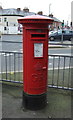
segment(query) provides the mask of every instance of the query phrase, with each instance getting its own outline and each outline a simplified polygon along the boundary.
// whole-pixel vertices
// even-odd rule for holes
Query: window
[[[4,26],[4,30],[7,30],[6,26],[5,28]]]
[[[8,21],[7,20],[7,18],[4,18],[4,22]]]
[[[8,23],[7,21],[7,25],[8,27]]]
[[[0,17],[0,21],[1,23],[1,19]]]
[[[15,23],[14,26],[16,26]]]

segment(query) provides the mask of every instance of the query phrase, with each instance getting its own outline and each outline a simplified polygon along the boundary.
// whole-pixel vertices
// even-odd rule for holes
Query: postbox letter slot
[[[31,34],[31,37],[45,37],[45,34]]]

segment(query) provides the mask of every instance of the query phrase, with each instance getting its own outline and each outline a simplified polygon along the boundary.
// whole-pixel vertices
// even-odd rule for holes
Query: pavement
[[[69,48],[67,47],[73,48],[73,44],[72,41],[63,41],[63,43],[56,41],[49,41],[48,47],[51,48]]]
[[[25,107],[23,110],[22,101],[22,93],[23,89],[22,84],[20,85],[15,84],[11,83],[12,84],[4,83],[2,85],[2,118],[38,118],[36,119],[41,118],[71,118],[72,116],[72,108],[73,106],[71,102],[73,99],[72,100],[73,96],[71,93],[71,91],[59,89],[51,88],[47,88],[47,106],[44,108],[43,109],[34,111],[26,109]],[[0,85],[1,87],[1,83]]]

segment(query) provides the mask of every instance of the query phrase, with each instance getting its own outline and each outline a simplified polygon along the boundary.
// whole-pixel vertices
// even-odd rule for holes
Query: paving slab
[[[22,85],[18,86],[17,84],[17,86],[12,84],[11,85],[7,84],[3,84],[2,87],[2,118],[71,118],[72,109],[70,108],[72,107],[71,104],[71,91],[58,89],[52,88],[47,88],[47,106],[43,109],[34,111],[26,109],[27,108],[23,108],[22,103],[22,95],[23,89]],[[73,96],[72,97],[73,99]]]

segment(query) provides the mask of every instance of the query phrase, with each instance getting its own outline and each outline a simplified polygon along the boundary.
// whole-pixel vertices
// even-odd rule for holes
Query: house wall
[[[7,10],[6,12],[6,16],[4,13],[2,17],[2,13],[0,13],[0,32],[3,34],[15,34],[22,33],[22,27],[18,22],[17,20],[21,14],[22,13],[18,14],[20,12],[22,12],[21,10],[19,7],[16,11],[15,9],[9,9],[8,11]],[[58,29],[58,25],[60,29],[61,27],[61,23],[56,21],[54,21],[53,24],[51,24],[49,28],[50,28],[50,30]],[[26,9],[23,10],[23,13],[26,13],[24,14],[26,15],[23,14],[23,16],[25,16],[35,14],[28,11],[30,10],[26,8]],[[39,14],[43,14],[43,12],[41,11],[39,12],[37,13]],[[11,12],[9,15],[8,12],[9,10],[10,13],[10,10],[11,10]],[[1,11],[3,9],[1,8],[0,8]],[[17,15],[16,13],[17,10]],[[13,15],[14,14],[16,15]],[[52,17],[53,19],[53,16]]]
[[[0,30],[2,34],[17,34],[18,32],[18,20],[17,22],[18,16],[0,16]]]
[[[52,25],[51,23],[50,30],[56,30],[61,29],[61,25],[62,26],[60,22],[56,22],[54,21]]]
[[[55,24],[56,29],[61,28],[61,23],[59,22],[54,22]]]

